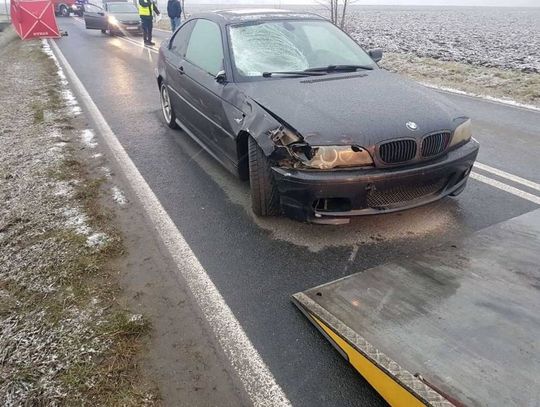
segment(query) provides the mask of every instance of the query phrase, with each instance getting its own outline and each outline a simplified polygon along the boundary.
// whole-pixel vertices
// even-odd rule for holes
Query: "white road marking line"
[[[505,178],[516,183],[521,184],[535,190],[540,191],[540,184],[534,182],[512,174],[484,164],[477,162],[474,165],[475,167],[480,169],[491,173],[500,177]]]
[[[72,84],[103,138],[155,227],[156,231],[167,248],[177,266],[176,274],[186,282],[228,359],[243,385],[254,406],[291,406],[290,402],[242,328],[240,324],[176,226],[120,143],[83,85],[55,42],[48,40],[57,57],[61,62]]]
[[[521,190],[512,186],[508,185],[504,183],[485,176],[475,172],[471,172],[470,177],[471,178],[489,185],[519,197],[540,205],[540,197]]]
[[[425,82],[418,82],[427,87],[435,90],[442,93],[452,94],[475,99],[479,99],[483,101],[495,104],[502,105],[506,107],[511,107],[516,109],[523,110],[531,112],[540,112],[540,107],[538,107],[533,105],[525,104],[511,100],[502,99],[493,97],[488,95],[484,95],[471,93],[452,88],[445,87],[432,84]]]
[[[350,254],[348,261],[350,263],[352,263],[355,259],[357,255],[359,250],[359,246],[354,244]]]

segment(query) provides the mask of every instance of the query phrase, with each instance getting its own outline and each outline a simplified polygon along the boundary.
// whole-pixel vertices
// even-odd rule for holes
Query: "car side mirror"
[[[373,61],[377,63],[378,62],[382,60],[383,55],[383,51],[381,48],[377,48],[368,51],[369,56],[373,59]]]
[[[218,83],[225,84],[227,81],[226,72],[223,70],[221,70],[215,75],[215,79]]]

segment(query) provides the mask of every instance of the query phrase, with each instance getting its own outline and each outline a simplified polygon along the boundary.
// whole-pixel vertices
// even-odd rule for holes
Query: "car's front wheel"
[[[66,5],[61,5],[59,8],[59,12],[60,16],[64,17],[68,17],[69,15],[69,10]]]
[[[249,174],[251,193],[252,209],[256,216],[277,216],[280,212],[280,201],[279,192],[274,178],[272,173],[270,161],[264,154],[262,150],[254,139],[250,137],[248,142]]]
[[[160,87],[160,96],[163,116],[169,128],[175,129],[179,127],[176,122],[176,116],[173,108],[171,102],[168,89],[164,81],[162,81]]]

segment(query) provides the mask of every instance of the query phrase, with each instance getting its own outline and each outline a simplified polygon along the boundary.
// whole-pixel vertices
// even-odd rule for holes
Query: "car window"
[[[194,28],[191,34],[186,54],[186,59],[197,66],[209,73],[215,75],[223,69],[223,50],[221,33],[218,25],[208,20],[198,19]]]
[[[96,5],[92,4],[86,4],[84,7],[84,11],[87,12],[92,13],[103,12],[104,10],[100,7]]]
[[[171,41],[170,51],[182,57],[186,56],[185,55],[185,51],[187,47],[187,43],[191,30],[195,24],[195,21],[189,21],[184,24],[181,27],[174,36]]]
[[[137,13],[138,11],[134,4],[130,3],[117,3],[113,4],[108,4],[107,7],[108,11],[112,12],[113,13]]]

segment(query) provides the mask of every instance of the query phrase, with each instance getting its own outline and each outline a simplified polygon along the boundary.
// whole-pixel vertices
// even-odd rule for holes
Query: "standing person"
[[[144,42],[145,45],[156,45],[152,41],[153,19],[153,13],[159,15],[160,13],[155,2],[151,0],[138,0],[139,5],[138,6],[143,32]]]
[[[167,12],[170,19],[172,32],[173,32],[180,26],[182,9],[181,4],[179,0],[168,0],[167,8]]]

